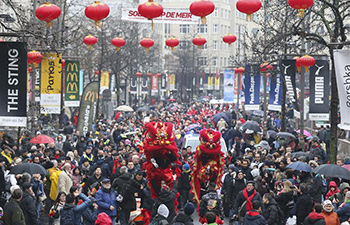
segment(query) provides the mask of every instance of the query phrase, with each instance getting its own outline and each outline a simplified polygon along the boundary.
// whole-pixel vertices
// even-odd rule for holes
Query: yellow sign
[[[105,88],[109,88],[109,72],[105,71],[106,72],[102,72],[101,75],[101,87]]]
[[[77,84],[75,83],[68,83],[67,85],[67,89],[66,94],[74,94],[79,91],[78,88]]]
[[[97,93],[92,91],[88,91],[85,97],[85,101],[87,101],[94,102],[96,97],[96,99],[98,98],[98,94]]]
[[[216,77],[215,78],[215,87],[214,85],[215,88],[213,89],[218,90],[220,90],[220,76]]]
[[[170,88],[169,86],[170,90],[175,90],[176,75],[175,74],[171,74],[169,80]]]
[[[41,64],[41,94],[60,94],[61,92],[61,79],[62,71],[62,65],[63,64],[59,63],[61,58],[61,54],[53,53],[47,53],[42,56],[44,57],[43,58]]]

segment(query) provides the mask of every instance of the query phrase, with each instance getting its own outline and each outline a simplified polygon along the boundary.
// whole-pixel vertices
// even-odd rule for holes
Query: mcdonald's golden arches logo
[[[88,91],[86,95],[85,94],[85,99],[83,100],[87,101],[94,102],[96,98],[96,101],[98,97],[98,93],[93,91]]]

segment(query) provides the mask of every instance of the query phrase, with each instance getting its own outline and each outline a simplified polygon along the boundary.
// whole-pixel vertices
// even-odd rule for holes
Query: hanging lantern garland
[[[205,43],[206,45],[207,40],[205,38],[198,36],[192,40],[192,43],[197,46],[198,46],[199,49],[202,49],[202,47]]]
[[[140,72],[136,72],[135,75],[137,77],[141,77],[142,75],[142,73]]]
[[[309,68],[315,64],[315,60],[312,56],[306,55],[304,56],[303,56],[299,59],[300,63],[301,66],[304,67],[305,67],[305,71],[308,72],[309,72]]]
[[[237,10],[243,13],[247,14],[246,20],[248,21],[248,20],[252,21],[252,14],[256,12],[261,9],[262,4],[260,0],[238,0],[236,4]]]
[[[61,13],[61,9],[56,5],[47,2],[37,8],[35,12],[36,17],[40,20],[43,21],[47,22],[46,23],[47,28],[51,28],[52,26],[52,20],[53,20],[57,19],[60,15]]]
[[[270,63],[266,62],[264,64],[263,62],[260,66],[260,72],[266,73],[267,72],[274,69],[273,68],[273,67]]]
[[[288,4],[293,8],[298,10],[298,17],[304,17],[305,10],[309,8],[313,5],[314,1],[315,0],[288,0]]]
[[[301,72],[301,68],[302,66],[300,60],[300,58],[301,57],[297,56],[292,59],[296,60],[296,67],[298,72],[300,73]]]
[[[174,51],[174,48],[179,45],[179,40],[173,37],[170,37],[170,38],[166,40],[166,45],[171,48],[171,51]]]
[[[190,11],[193,15],[201,17],[201,22],[202,24],[206,24],[207,21],[206,16],[210,15],[215,9],[215,5],[212,1],[208,0],[197,0],[190,5]]]
[[[110,12],[110,10],[107,4],[103,3],[102,3],[99,1],[95,1],[93,4],[89,5],[85,8],[85,13],[86,17],[90,19],[95,21],[95,29],[98,25],[99,28],[101,28],[101,20],[105,19],[109,14]]]
[[[84,44],[88,45],[88,46],[91,51],[93,44],[94,46],[97,42],[97,38],[91,35],[86,36],[83,40],[84,42]]]
[[[34,50],[35,51],[28,52],[27,55],[28,64],[32,64],[32,65],[35,69],[39,63],[40,64],[42,60],[42,56],[43,57],[41,53]]]
[[[236,74],[240,74],[241,75],[245,72],[245,68],[243,67],[238,67],[240,68],[235,68],[234,70]]]
[[[151,39],[147,37],[148,38],[145,38],[140,41],[140,45],[145,48],[147,53],[149,52],[149,48],[153,46],[154,45],[154,41]]]
[[[138,6],[138,11],[140,15],[152,21],[152,31],[154,27],[153,19],[158,17],[162,16],[163,12],[163,7],[158,3],[153,0],[148,0],[148,1]]]
[[[112,45],[113,45],[117,48],[116,49],[118,53],[120,51],[120,47],[123,47],[125,44],[126,43],[124,39],[120,37],[115,37],[117,38],[113,38],[111,41]]]
[[[236,36],[229,33],[230,34],[225,35],[223,38],[223,42],[224,42],[230,45],[236,41],[237,40]]]

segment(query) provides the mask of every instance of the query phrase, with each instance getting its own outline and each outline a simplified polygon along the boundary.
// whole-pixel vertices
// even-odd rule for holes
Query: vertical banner
[[[137,92],[137,78],[136,76],[132,76],[130,80],[130,93],[132,94],[136,94]]]
[[[315,65],[310,68],[310,91],[309,114],[309,119],[313,121],[329,121],[329,103],[330,87],[330,83],[329,76],[330,78],[329,68],[329,64],[328,60],[316,60]],[[349,62],[350,64],[350,57]]]
[[[146,74],[142,74],[141,81],[141,93],[143,94],[147,94],[148,92],[148,84],[149,86],[148,82],[148,78]]]
[[[234,76],[234,100],[236,104],[237,100],[237,93],[240,93],[242,88],[241,81],[242,83],[242,79],[239,79],[240,76],[243,76],[237,73],[235,73]]]
[[[207,90],[213,90],[213,76],[210,72],[208,75],[207,73]]]
[[[161,74],[161,78],[160,89],[163,91],[165,91],[167,86],[166,78],[166,74]]]
[[[171,91],[176,89],[175,84],[176,79],[176,75],[174,74],[170,74],[169,77],[170,77],[169,81],[170,87],[169,85],[170,91]]]
[[[300,118],[300,113],[299,106],[297,101],[296,82],[295,83],[296,77],[296,61],[294,60],[282,59],[280,65],[281,73],[286,86],[286,90],[289,102],[292,104],[294,112],[294,116],[298,118]]]
[[[41,64],[41,82],[40,86],[41,96],[40,100],[41,110],[41,114],[61,114],[61,95],[62,87],[61,89],[62,77],[62,66],[60,62],[61,58],[61,54],[53,53],[47,53],[43,54],[43,58]]]
[[[37,68],[34,68],[35,78],[35,102],[40,102],[40,75],[41,73],[40,66],[41,68],[40,63]]]
[[[1,81],[2,83],[0,91],[0,100],[1,104],[0,111],[0,126],[19,127],[26,127],[27,123],[27,56],[26,43],[20,42],[0,42],[0,58],[1,62],[0,71]]]
[[[268,110],[281,112],[282,93],[282,77],[281,75],[277,75],[274,79],[270,74],[269,78],[270,82],[269,102],[268,106]]]
[[[347,50],[334,50],[335,71],[336,73],[338,91],[339,97],[340,113],[341,121],[338,125],[339,129],[350,130],[350,59],[350,50],[346,49]]]
[[[245,83],[245,110],[259,110],[260,108],[260,74],[256,74],[255,76],[250,76],[249,74],[245,74],[244,85]]]
[[[80,70],[79,77],[79,95],[81,96],[83,92],[84,86],[84,71],[82,70]]]
[[[158,76],[157,74],[153,74],[151,78],[152,85],[151,85],[152,87],[151,92],[152,90],[152,94],[157,94],[158,92]]]
[[[215,81],[214,90],[220,90],[220,74],[219,76],[215,76]]]
[[[109,81],[110,75],[108,71],[105,71],[101,72],[101,79],[100,94],[102,94],[104,90],[109,89]]]
[[[234,77],[235,71],[232,69],[225,69],[224,72],[224,102],[233,103],[234,101]]]
[[[90,82],[85,88],[82,95],[80,103],[80,109],[79,113],[77,130],[81,133],[80,134],[85,136],[88,131],[92,131],[92,125],[95,121],[96,117],[97,104],[98,96],[98,82]]]
[[[79,61],[70,61],[68,59],[65,63],[65,87],[64,85],[65,91],[65,106],[72,107],[79,107],[79,87],[80,69],[80,65]]]

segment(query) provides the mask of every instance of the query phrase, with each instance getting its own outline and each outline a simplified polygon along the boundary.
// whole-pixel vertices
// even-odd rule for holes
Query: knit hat
[[[169,216],[169,211],[166,205],[162,204],[160,205],[159,206],[157,212],[158,214],[166,218]]]
[[[232,170],[233,172],[235,169],[235,168],[234,164],[230,164],[228,168]]]
[[[194,203],[189,202],[185,204],[184,209],[184,213],[187,215],[192,215],[195,209],[195,208],[193,204]]]
[[[331,212],[334,208],[334,207],[332,203],[330,200],[325,200],[323,203],[323,209],[327,212]],[[330,210],[325,208],[326,205],[330,205],[331,207],[331,209]]]
[[[164,184],[164,185],[161,186],[161,191],[170,191],[170,190],[169,186],[168,186]]]
[[[183,165],[184,172],[185,171],[189,171],[190,167],[189,164],[188,165],[187,163]]]

